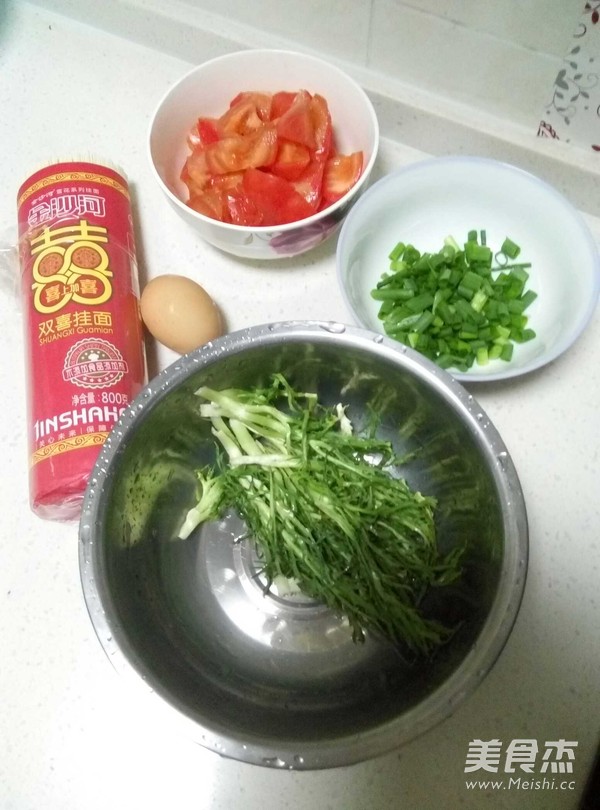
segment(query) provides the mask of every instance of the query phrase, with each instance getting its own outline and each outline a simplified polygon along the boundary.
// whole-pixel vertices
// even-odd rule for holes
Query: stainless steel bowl
[[[287,768],[312,769],[346,765],[390,751],[432,727],[453,712],[484,678],[507,640],[520,606],[527,566],[528,541],[526,511],[516,471],[499,434],[471,395],[452,377],[428,361],[380,335],[334,323],[307,322],[265,325],[234,333],[177,361],[148,385],[122,417],[101,452],[87,490],[80,526],[80,566],[85,600],[99,640],[116,668],[133,675],[199,743],[223,755],[254,764]],[[438,498],[437,527],[442,549],[469,541],[461,587],[448,588],[435,607],[461,628],[433,659],[409,663],[390,645],[369,636],[363,645],[354,643],[346,621],[320,604],[298,596],[265,595],[254,550],[235,513],[202,528],[185,541],[175,539],[184,514],[194,500],[194,470],[215,459],[209,428],[197,419],[194,392],[202,383],[215,387],[257,385],[275,371],[283,371],[294,385],[315,391],[326,404],[347,403],[350,417],[359,429],[373,406],[381,414],[381,433],[401,451],[418,451],[402,472],[411,485]]]

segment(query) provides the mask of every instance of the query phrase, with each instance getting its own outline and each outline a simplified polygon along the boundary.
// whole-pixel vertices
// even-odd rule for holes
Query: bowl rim
[[[380,133],[379,122],[372,103],[365,89],[346,71],[329,61],[305,52],[277,48],[255,49],[250,48],[226,53],[195,66],[184,74],[164,92],[155,107],[150,119],[146,140],[146,152],[151,171],[163,192],[176,207],[199,222],[211,226],[221,228],[236,234],[258,234],[285,233],[316,224],[335,214],[347,204],[348,200],[357,195],[368,181],[379,151]],[[152,145],[157,117],[164,104],[173,93],[192,76],[203,71],[206,67],[235,60],[248,55],[248,58],[268,55],[299,57],[320,66],[325,70],[335,73],[351,84],[364,101],[366,113],[373,129],[373,150],[357,182],[338,200],[326,208],[300,220],[279,225],[245,226],[228,223],[208,217],[191,208],[170,189],[162,178],[155,164]]]
[[[357,325],[368,328],[357,314],[347,289],[346,270],[342,265],[342,253],[347,235],[356,219],[372,197],[378,195],[385,186],[396,183],[409,175],[429,171],[436,166],[451,165],[462,165],[469,167],[480,165],[494,170],[512,173],[526,183],[537,186],[561,205],[579,231],[582,243],[589,254],[592,280],[586,307],[566,339],[559,340],[551,350],[521,366],[514,366],[510,360],[503,369],[496,372],[479,372],[475,366],[466,372],[448,368],[449,373],[458,380],[467,383],[478,383],[495,382],[515,378],[538,370],[552,362],[574,345],[588,325],[596,309],[600,295],[600,250],[580,211],[553,185],[529,171],[508,162],[491,158],[469,155],[452,155],[423,158],[393,171],[371,184],[348,214],[340,230],[336,250],[336,272],[338,284],[346,307]]]
[[[312,321],[291,321],[259,325],[233,332],[177,360],[149,382],[119,420],[99,454],[85,494],[79,528],[79,568],[84,600],[96,634],[114,668],[145,693],[169,728],[178,729],[207,748],[233,759],[257,765],[303,770],[325,769],[361,762],[397,749],[438,725],[450,716],[483,681],[506,645],[520,609],[527,575],[529,540],[526,506],[516,468],[500,435],[474,397],[456,379],[413,350],[401,348],[395,342],[376,333],[334,322]],[[340,739],[303,742],[286,741],[276,745],[259,735],[241,740],[224,729],[201,723],[185,714],[184,708],[148,675],[127,638],[121,644],[110,622],[111,599],[96,563],[101,552],[93,531],[102,524],[102,490],[127,442],[130,431],[166,396],[198,371],[218,361],[226,351],[235,356],[251,346],[276,344],[284,335],[289,340],[326,342],[332,334],[349,346],[367,351],[375,345],[385,359],[425,380],[466,420],[487,459],[503,506],[503,522],[506,538],[496,594],[475,643],[454,671],[426,698],[399,716],[373,729]]]

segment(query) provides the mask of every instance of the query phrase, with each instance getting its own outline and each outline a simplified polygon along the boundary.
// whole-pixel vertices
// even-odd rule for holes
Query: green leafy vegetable
[[[282,577],[295,581],[304,593],[347,615],[357,641],[362,639],[365,629],[372,629],[416,652],[427,653],[449,638],[452,629],[425,615],[420,606],[429,588],[453,583],[461,574],[461,548],[444,555],[438,551],[434,519],[435,500],[412,490],[404,480],[393,473],[398,460],[390,443],[376,438],[356,436],[342,404],[330,409],[320,405],[315,394],[295,392],[282,375],[274,375],[270,387],[254,390],[200,388],[196,393],[205,401],[200,406],[200,417],[209,419],[221,449],[218,467],[198,471],[198,503],[188,513],[179,535],[184,539],[202,522],[218,518],[225,508],[236,507],[262,555],[265,576],[270,583]]]
[[[381,302],[379,316],[387,335],[419,351],[442,367],[466,371],[476,363],[483,366],[493,359],[511,360],[515,343],[523,343],[536,337],[535,332],[528,325],[528,319],[524,312],[537,297],[536,293],[527,289],[529,263],[513,261],[520,255],[520,247],[507,237],[495,255],[488,245],[485,231],[469,231],[467,241],[462,249],[453,237],[447,237],[439,253],[421,253],[413,246],[399,242],[389,254],[391,272],[384,273],[370,296]]]

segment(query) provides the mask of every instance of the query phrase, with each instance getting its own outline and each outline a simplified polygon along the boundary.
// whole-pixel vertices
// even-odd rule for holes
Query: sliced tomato
[[[225,197],[230,220],[233,224],[245,226],[261,226],[264,220],[264,216],[254,200],[249,197],[241,188],[225,192]]]
[[[246,226],[279,225],[303,219],[339,200],[356,182],[363,171],[363,154],[340,155],[336,150],[330,111],[324,97],[301,90],[297,92],[282,91],[272,94],[260,92],[241,92],[231,102],[224,114],[218,118],[200,117],[187,135],[191,151],[181,171],[181,179],[189,189],[189,206],[210,218]]]
[[[192,150],[202,145],[202,143],[198,128],[198,123],[196,122],[191,128],[186,137],[188,147]]]
[[[277,225],[299,220],[311,215],[312,210],[305,200],[294,188],[289,182],[270,173],[255,169],[250,169],[245,172],[243,183],[243,189],[262,214],[264,224]]]
[[[277,135],[275,129],[272,125],[267,125],[248,135],[236,135],[225,137],[215,143],[208,145],[204,150],[208,171],[213,174],[222,174],[241,171],[245,169],[271,165],[275,161],[277,153]]]
[[[265,122],[271,120],[272,94],[270,93],[251,91],[241,91],[230,103],[230,109],[241,102],[245,102],[250,101],[254,106],[261,120]]]
[[[312,151],[316,148],[315,133],[313,119],[311,112],[311,96],[307,91],[302,90],[297,93],[291,106],[275,123],[279,137],[305,146]]]
[[[323,179],[323,205],[329,205],[336,201],[346,194],[358,180],[362,172],[363,164],[363,154],[361,150],[348,155],[335,154],[326,161]]]
[[[272,98],[270,115],[270,119],[274,120],[281,117],[292,105],[297,94],[296,92],[284,91],[280,91],[273,94]]]
[[[206,187],[226,192],[239,189],[242,184],[244,174],[243,170],[238,172],[230,172],[223,174],[215,175],[211,176],[207,183]]]
[[[329,157],[332,148],[333,134],[331,116],[326,99],[322,95],[315,94],[312,98],[310,104],[310,111],[313,125],[315,142],[315,156],[321,156],[325,159]]]
[[[311,155],[310,151],[306,146],[282,139],[279,139],[276,159],[271,168],[272,173],[287,180],[293,181],[299,179],[303,172],[309,164],[311,160]]]
[[[201,148],[197,148],[191,155],[189,155],[181,173],[181,178],[188,188],[191,195],[196,195],[202,191],[210,179],[211,175],[207,167],[205,151]]]
[[[293,187],[303,198],[310,208],[311,214],[316,212],[321,204],[323,179],[325,167],[325,160],[313,159],[303,172],[299,179],[293,182]]]
[[[218,140],[220,136],[217,127],[217,120],[212,118],[199,118],[188,134],[187,140],[188,144],[192,150]]]
[[[221,137],[225,137],[229,135],[246,135],[255,132],[263,126],[263,122],[258,113],[255,103],[250,99],[241,99],[236,105],[231,107],[218,119],[217,124],[218,132]]]
[[[224,193],[218,189],[206,189],[200,194],[191,196],[188,202],[189,206],[196,211],[210,218],[225,222],[229,221],[229,216]]]
[[[197,124],[197,128],[202,146],[217,141],[219,138],[218,124],[216,119],[212,118],[199,118]]]

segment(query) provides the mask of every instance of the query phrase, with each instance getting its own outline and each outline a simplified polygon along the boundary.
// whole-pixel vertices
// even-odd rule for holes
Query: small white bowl
[[[225,252],[251,259],[276,259],[300,254],[316,246],[337,232],[343,219],[365,188],[376,158],[379,144],[379,127],[372,104],[360,86],[343,71],[321,59],[300,53],[280,50],[245,50],[219,57],[196,67],[176,83],[162,98],[152,118],[149,136],[149,158],[154,175],[168,199],[182,217],[207,241]],[[231,100],[241,91],[297,91],[301,89],[324,96],[331,112],[335,141],[339,152],[346,153],[362,150],[364,155],[363,174],[350,191],[330,207],[296,223],[267,227],[247,227],[223,223],[200,214],[186,205],[188,190],[179,177],[189,151],[185,138],[199,116],[219,116],[226,111]]]
[[[468,381],[505,379],[533,371],[552,361],[571,346],[587,325],[597,304],[600,287],[600,265],[598,249],[588,228],[579,213],[556,189],[526,171],[495,160],[467,157],[444,157],[421,161],[386,176],[372,186],[350,213],[342,227],[337,248],[337,267],[338,281],[347,306],[358,324],[376,332],[385,333],[378,315],[380,304],[370,295],[384,272],[389,270],[389,253],[399,241],[412,244],[421,251],[439,252],[445,237],[451,235],[462,245],[470,230],[486,231],[488,245],[497,251],[506,236],[522,247],[518,261],[531,262],[527,286],[539,295],[525,312],[537,337],[525,343],[515,345],[511,361],[494,360],[483,366],[475,364],[466,372],[447,369],[458,380]]]

